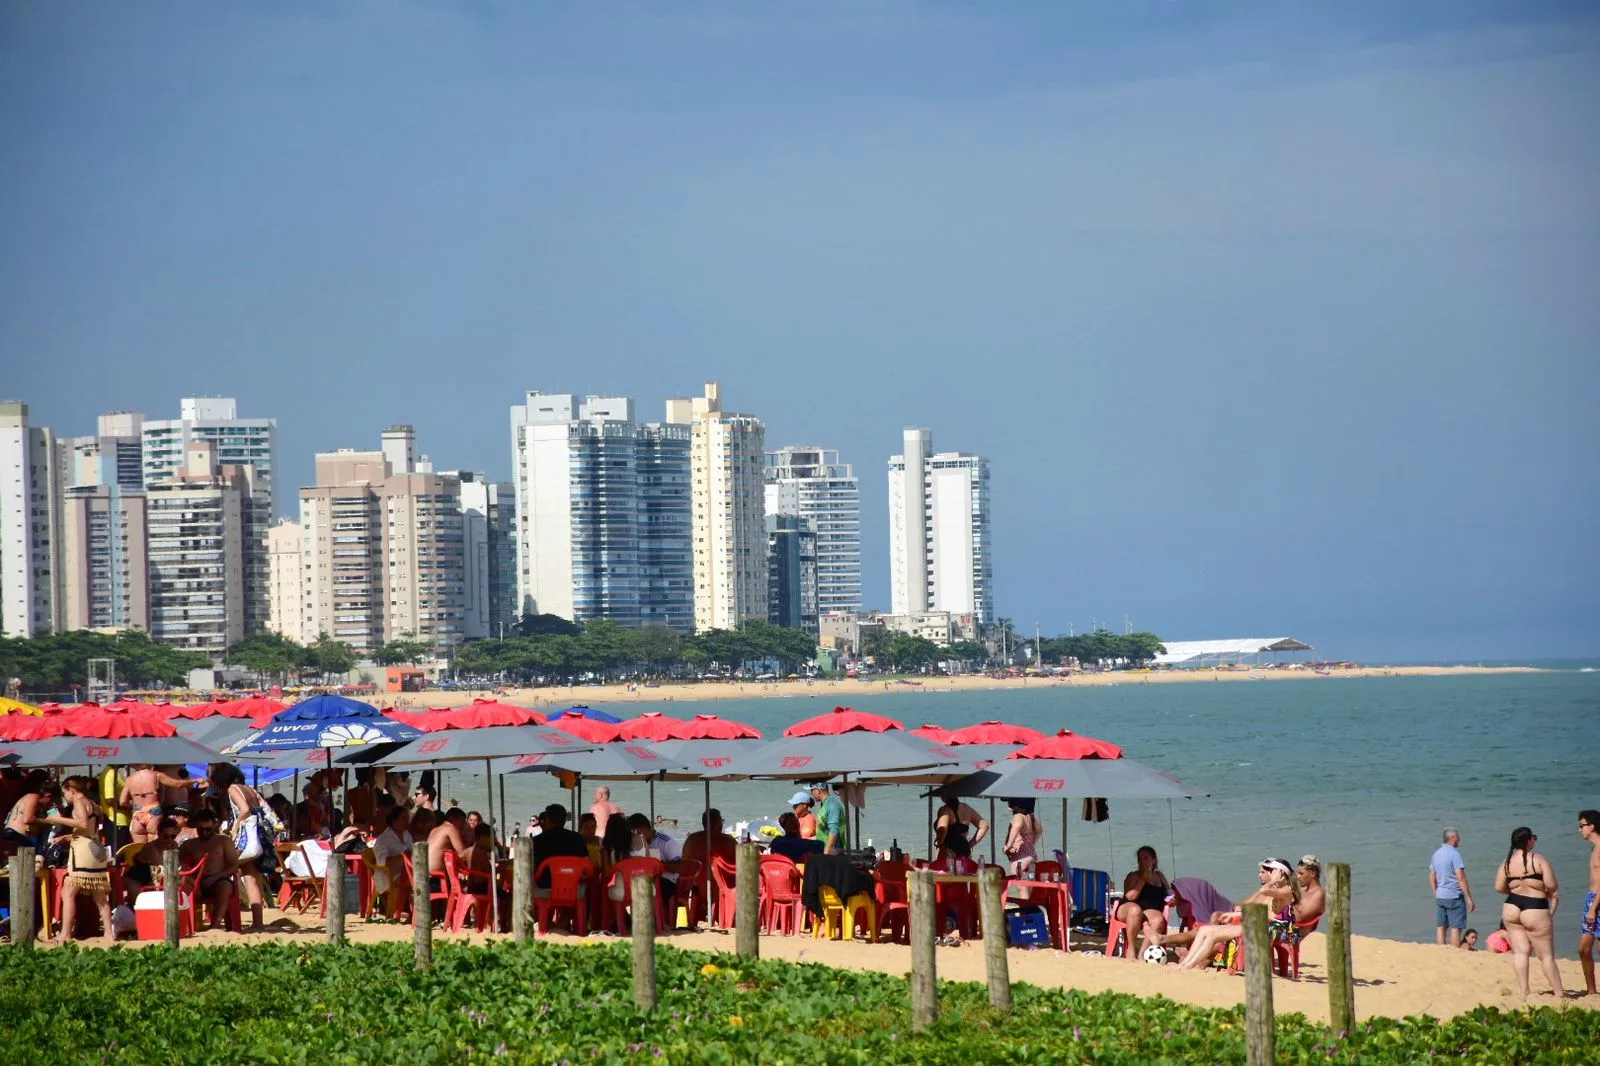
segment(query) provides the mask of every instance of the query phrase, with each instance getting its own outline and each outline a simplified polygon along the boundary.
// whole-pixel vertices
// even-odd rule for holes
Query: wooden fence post
[[[642,1011],[653,1011],[657,1004],[655,887],[653,879],[647,875],[636,873],[631,882],[632,957],[634,997],[636,1006]]]
[[[335,852],[328,855],[328,864],[325,871],[324,894],[326,914],[326,940],[331,947],[345,944],[345,888],[347,865],[345,855]]]
[[[533,840],[524,834],[519,834],[514,841],[512,917],[512,929],[515,942],[525,943],[532,939],[534,927],[532,913],[534,869],[533,864]]]
[[[1326,949],[1331,1028],[1341,1036],[1355,1030],[1354,990],[1351,953],[1350,908],[1351,898],[1350,866],[1346,863],[1333,863],[1328,866],[1327,897],[1328,930]]]
[[[1275,1062],[1275,1041],[1272,975],[1274,952],[1268,929],[1268,913],[1266,904],[1245,904],[1242,909],[1244,968],[1246,987],[1246,1034],[1248,1066],[1272,1066]]]
[[[432,962],[432,918],[429,897],[429,871],[428,848],[426,841],[420,841],[413,844],[412,851],[413,889],[414,955],[416,968],[420,970],[430,970]]]
[[[739,845],[736,858],[736,909],[735,913],[736,955],[756,959],[759,955],[759,931],[760,847],[753,843]]]
[[[180,890],[180,857],[177,848],[172,848],[162,853],[162,863],[165,939],[167,946],[176,950],[180,945],[181,923]],[[196,905],[191,899],[191,909]]]
[[[28,847],[20,847],[10,860],[11,915],[10,924],[12,946],[28,949],[34,947],[37,925],[35,916],[37,899],[35,849]]]
[[[1008,936],[1004,912],[1006,890],[1002,878],[1002,871],[994,867],[984,867],[979,876],[980,912],[985,953],[989,999],[992,1007],[1003,1012],[1012,1011],[1012,995],[1007,956]]]
[[[920,1031],[936,1021],[938,1014],[938,999],[935,948],[939,924],[935,900],[934,873],[927,870],[915,870],[908,875],[909,922],[912,960],[911,988],[913,1031]]]

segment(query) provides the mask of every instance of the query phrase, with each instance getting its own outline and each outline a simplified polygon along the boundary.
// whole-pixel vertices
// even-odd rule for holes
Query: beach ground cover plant
[[[237,948],[0,951],[0,1046],[28,1061],[160,1064],[551,1063],[933,1063],[966,1066],[987,1062],[1093,1063],[1244,1063],[1243,1010],[1202,1009],[1155,998],[1016,987],[1012,1016],[993,1013],[979,984],[942,984],[940,1022],[922,1034],[912,1035],[906,979],[782,962],[753,962],[662,947],[658,953],[660,1007],[646,1015],[632,1005],[629,947],[624,942],[593,946],[437,944],[431,972],[415,972],[408,943],[331,948],[266,943]],[[1511,1014],[1484,1008],[1444,1023],[1425,1018],[1371,1021],[1344,1035],[1294,1015],[1279,1018],[1277,1052],[1282,1063],[1589,1063],[1600,1042],[1600,1011],[1545,1008]]]

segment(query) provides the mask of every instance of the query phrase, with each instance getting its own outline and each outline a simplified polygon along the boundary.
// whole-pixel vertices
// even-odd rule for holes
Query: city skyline
[[[1600,279],[1599,169],[1592,107],[1600,69],[1600,12],[1549,2],[1380,4],[1362,1],[1319,12],[1249,2],[1225,12],[1146,4],[958,10],[818,5],[803,14],[711,5],[701,18],[666,18],[591,9],[208,9],[175,21],[154,10],[20,4],[0,14],[0,130],[15,149],[0,207],[1,392],[61,436],[92,433],[97,413],[124,408],[168,418],[174,397],[222,393],[279,423],[276,504],[312,479],[311,456],[414,423],[443,467],[507,476],[504,409],[529,387],[657,397],[712,379],[765,423],[767,442],[819,441],[861,474],[863,604],[889,604],[885,460],[908,424],[992,461],[996,614],[1055,633],[1125,616],[1174,640],[1292,632],[1334,657],[1429,660],[1594,655],[1600,646],[1600,578],[1590,547],[1600,526],[1600,438],[1588,399],[1600,392],[1600,313],[1588,296]]]

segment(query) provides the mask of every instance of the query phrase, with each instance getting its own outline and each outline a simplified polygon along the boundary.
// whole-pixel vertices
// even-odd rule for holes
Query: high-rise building
[[[198,438],[185,445],[185,463],[146,486],[150,633],[158,641],[223,659],[228,648],[245,636],[246,563],[249,532],[246,521],[253,489],[251,470],[240,465],[219,463],[216,443]]]
[[[22,638],[59,630],[62,620],[57,556],[59,548],[62,480],[58,447],[54,433],[48,427],[30,426],[25,402],[0,402],[0,635]]]
[[[889,457],[889,491],[891,598],[893,615],[907,615],[931,611],[974,615],[980,625],[993,622],[991,539],[989,507],[989,466],[987,458],[961,453],[933,453],[931,430],[910,427],[904,431],[904,453]]]
[[[859,485],[850,465],[841,463],[838,451],[800,444],[765,453],[765,515],[790,515],[802,518],[816,535],[817,595],[821,613],[859,611],[862,602]]]
[[[746,620],[767,618],[767,561],[763,485],[764,424],[755,416],[723,412],[718,384],[708,382],[701,397],[668,399],[667,422],[689,426],[695,624],[696,630],[734,629]]]
[[[138,491],[144,487],[142,436],[143,416],[135,412],[110,412],[98,416],[96,435],[62,439],[64,485],[69,486],[113,486]]]
[[[818,632],[819,563],[818,552],[819,539],[807,520],[797,515],[767,515],[765,522],[768,541],[768,621],[773,624],[805,630],[814,634]]]
[[[455,476],[460,484],[463,531],[465,596],[463,624],[465,638],[499,637],[516,624],[516,561],[514,493],[511,482],[490,482],[482,472],[466,471],[447,472],[446,476]]]
[[[691,622],[690,555],[688,540],[688,428],[636,422],[631,399],[528,392],[524,403],[510,408],[515,478],[517,585],[520,612],[555,615],[580,622],[604,617],[625,628],[658,623],[686,629]]]
[[[83,629],[150,629],[147,523],[147,495],[142,489],[113,484],[78,484],[65,489],[62,504],[60,566],[64,630],[71,631]]]
[[[252,487],[244,516],[246,551],[244,563],[246,585],[242,602],[242,623],[247,634],[264,628],[267,622],[269,578],[266,539],[277,497],[276,419],[239,419],[234,398],[182,398],[178,420],[143,420],[141,431],[143,478],[147,488],[182,466],[189,443],[205,440],[216,445],[217,463],[248,468]]]
[[[463,639],[465,573],[460,484],[455,476],[416,471],[394,473],[384,451],[363,452],[346,450],[316,455],[316,486],[300,489],[306,609],[302,636],[309,643],[325,633],[364,652],[405,636],[421,640],[446,653]]]
[[[304,529],[297,521],[282,519],[269,528],[267,535],[267,549],[269,564],[269,605],[267,629],[297,643],[308,643],[305,631],[307,608]]]

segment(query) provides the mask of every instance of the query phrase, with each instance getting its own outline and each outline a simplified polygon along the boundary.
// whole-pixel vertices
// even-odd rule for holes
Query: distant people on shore
[[[1582,839],[1591,845],[1588,869],[1588,890],[1580,917],[1579,928],[1578,953],[1588,996],[1595,996],[1597,992],[1594,952],[1595,940],[1600,934],[1600,810],[1586,808],[1578,814],[1578,830]]]
[[[1429,878],[1436,904],[1436,944],[1459,947],[1469,912],[1476,910],[1467,879],[1464,860],[1459,850],[1461,835],[1453,828],[1444,828],[1442,835],[1442,843],[1430,859]]]
[[[1525,997],[1530,994],[1529,973],[1529,952],[1537,957],[1553,993],[1559,999],[1563,994],[1561,979],[1554,955],[1553,940],[1554,914],[1560,902],[1556,873],[1546,858],[1534,850],[1537,838],[1530,827],[1522,826],[1513,831],[1506,860],[1496,874],[1496,891],[1506,893],[1503,909],[1504,926],[1511,948],[1513,968],[1520,990]]]

